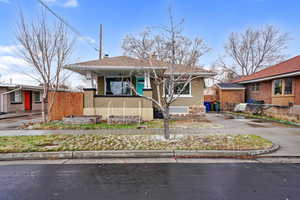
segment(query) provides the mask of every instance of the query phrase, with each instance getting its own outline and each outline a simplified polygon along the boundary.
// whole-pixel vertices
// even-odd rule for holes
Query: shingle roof
[[[145,60],[132,58],[127,56],[118,56],[114,57],[106,57],[102,59],[93,60],[84,62],[77,63],[69,65],[67,66],[85,66],[110,67],[108,66],[116,67],[120,67],[120,69],[127,66],[134,67],[168,67],[173,66],[169,63],[165,62],[154,59]],[[213,73],[212,71],[206,70],[200,67],[189,67],[185,65],[176,64],[174,68],[176,72],[204,72]]]
[[[246,76],[232,82],[238,83],[239,82],[247,81],[264,78],[290,73],[300,71],[300,56],[297,56],[292,58],[275,65],[269,67],[250,75]]]
[[[217,83],[217,87],[218,86],[223,89],[234,89],[232,88],[237,89],[244,89],[246,88],[242,85],[235,83]]]

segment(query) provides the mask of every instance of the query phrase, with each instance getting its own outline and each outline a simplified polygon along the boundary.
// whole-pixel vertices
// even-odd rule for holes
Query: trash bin
[[[210,112],[211,110],[211,102],[204,102],[204,107],[205,105],[206,112]]]
[[[216,101],[214,105],[215,106],[215,110],[216,112],[220,112],[220,102]]]

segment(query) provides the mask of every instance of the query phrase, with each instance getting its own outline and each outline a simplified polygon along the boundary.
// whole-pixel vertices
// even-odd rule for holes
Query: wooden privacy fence
[[[82,115],[83,113],[83,93],[81,92],[62,92],[58,91],[60,92],[49,92],[49,97],[48,101],[49,105],[49,113],[48,111],[49,116],[49,120],[62,120],[64,116],[75,115]],[[50,109],[50,104],[52,104],[51,108]]]

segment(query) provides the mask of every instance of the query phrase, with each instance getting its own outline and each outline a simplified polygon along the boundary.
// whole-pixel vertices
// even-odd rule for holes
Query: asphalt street
[[[247,163],[226,163],[204,164],[153,164],[146,163],[142,164],[77,164],[59,165],[55,164],[49,165],[45,164],[27,165],[8,165],[0,166],[0,200],[55,200],[59,199],[86,200],[101,199],[108,200],[113,199],[144,200],[142,199],[185,200],[193,199],[202,200],[249,200],[288,200],[299,199],[300,193],[300,164],[277,164]]]

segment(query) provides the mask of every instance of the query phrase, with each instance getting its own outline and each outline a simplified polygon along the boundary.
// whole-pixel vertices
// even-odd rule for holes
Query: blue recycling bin
[[[206,112],[210,112],[211,110],[211,102],[204,102],[204,107],[205,105]]]

